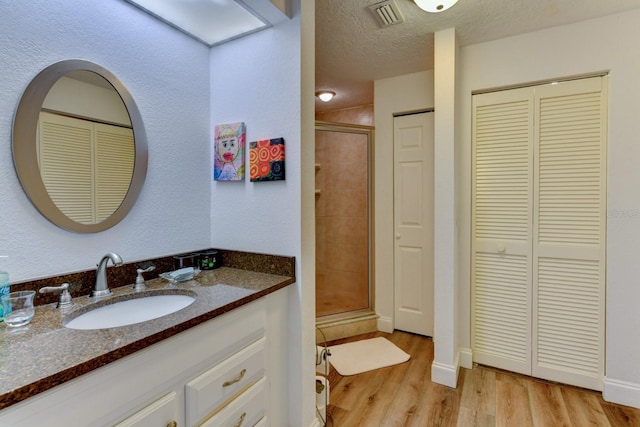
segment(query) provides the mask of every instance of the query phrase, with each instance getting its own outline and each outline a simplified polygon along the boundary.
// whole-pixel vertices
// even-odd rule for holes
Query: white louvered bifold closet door
[[[606,87],[601,77],[536,87],[537,143],[536,167],[535,171],[537,192],[535,197],[533,263],[534,326],[533,347],[535,352],[531,371],[534,376],[594,389],[601,390],[604,372],[605,242],[606,212]]]
[[[473,143],[474,165],[472,173],[472,202],[474,214],[472,224],[472,265],[473,301],[472,320],[474,332],[472,345],[474,361],[522,373],[531,373],[531,252],[532,224],[531,213],[533,150],[533,97],[530,90],[520,89],[482,95],[473,97],[474,123],[474,134]]]
[[[473,96],[472,247],[472,348],[475,362],[565,383],[601,390],[604,373],[604,294],[606,163],[606,77],[586,79],[477,95]]]

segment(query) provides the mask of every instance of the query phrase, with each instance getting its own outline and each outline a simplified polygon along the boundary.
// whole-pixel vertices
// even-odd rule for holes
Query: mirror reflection
[[[82,60],[66,60],[51,65],[40,72],[28,85],[20,101],[14,118],[12,148],[14,163],[19,180],[27,196],[40,213],[57,226],[74,232],[91,233],[103,231],[119,223],[133,207],[145,181],[148,159],[146,137],[140,113],[131,95],[125,87],[111,72],[96,64]]]
[[[135,150],[132,126],[126,107],[117,92],[109,82],[100,75],[90,71],[80,70],[70,72],[60,78],[51,88],[42,105],[38,126],[37,150],[39,170],[45,187],[54,204],[69,218],[81,224],[95,224],[103,221],[114,213],[126,196],[133,173]]]

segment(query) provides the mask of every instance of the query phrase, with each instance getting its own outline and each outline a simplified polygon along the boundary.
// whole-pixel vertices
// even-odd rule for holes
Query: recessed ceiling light
[[[322,102],[327,102],[331,101],[336,94],[335,92],[329,91],[319,91],[315,94]]]
[[[455,4],[458,0],[414,0],[415,4],[420,8],[428,12],[434,13],[441,12],[449,8]]]
[[[234,0],[125,0],[166,23],[194,38],[210,46],[225,41],[269,27],[270,25],[242,2],[238,2]]]

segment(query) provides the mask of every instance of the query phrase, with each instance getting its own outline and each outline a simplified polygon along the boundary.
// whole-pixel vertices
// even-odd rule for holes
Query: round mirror
[[[48,220],[62,228],[78,232],[91,233],[106,230],[121,221],[131,209],[140,192],[146,176],[148,157],[146,138],[140,114],[130,94],[119,80],[107,70],[95,64],[80,60],[67,60],[52,65],[40,72],[28,86],[19,103],[14,120],[12,148],[15,167],[22,186],[32,203]]]

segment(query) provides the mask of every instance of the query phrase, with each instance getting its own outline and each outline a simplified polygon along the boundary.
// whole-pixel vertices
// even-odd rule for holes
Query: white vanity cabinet
[[[185,385],[186,397],[186,426],[200,425],[204,419],[214,418],[214,415],[239,397],[241,393],[259,381],[265,383],[266,347],[266,337],[263,337],[200,375]],[[257,399],[253,406],[257,408],[253,411],[264,416],[265,406],[264,399]]]
[[[266,399],[267,380],[263,378],[225,406],[217,413],[208,418],[200,425],[203,427],[214,427],[227,426],[232,427],[239,426],[254,426],[262,422],[268,426],[264,403]]]
[[[145,426],[178,427],[179,411],[180,404],[176,392],[171,392],[115,425],[115,427],[134,427]]]
[[[33,397],[0,411],[0,426],[31,427],[37,425],[56,426],[97,426],[178,427],[199,425],[218,426],[288,425],[288,398],[272,399],[268,396],[287,396],[288,375],[287,370],[287,320],[288,288],[283,288],[176,335]]]

